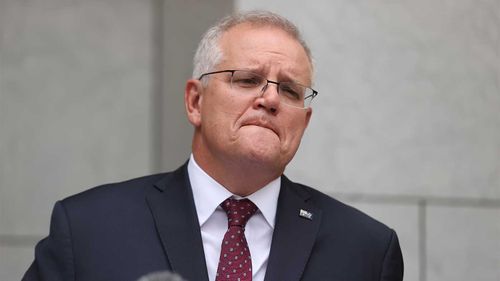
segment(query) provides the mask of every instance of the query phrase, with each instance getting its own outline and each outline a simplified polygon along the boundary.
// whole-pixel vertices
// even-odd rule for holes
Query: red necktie
[[[249,218],[257,211],[257,207],[250,200],[246,199],[239,200],[228,198],[220,206],[226,211],[228,218],[228,229],[223,238],[220,257],[217,272],[216,281],[252,281],[252,274],[251,257],[247,242],[244,233],[246,224]]]

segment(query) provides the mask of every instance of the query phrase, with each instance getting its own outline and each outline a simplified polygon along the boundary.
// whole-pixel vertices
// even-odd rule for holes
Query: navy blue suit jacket
[[[175,271],[189,281],[203,281],[208,280],[200,230],[186,167],[185,165],[174,172],[135,179],[125,182],[101,186],[65,199],[56,203],[52,215],[49,236],[38,243],[35,250],[35,259],[24,276],[22,281],[135,281],[142,275],[155,271],[168,270]],[[309,187],[292,182],[283,176],[266,276],[266,281],[320,281],[324,280],[341,281],[392,281],[403,280],[403,261],[396,233],[391,229],[353,208],[343,204]],[[299,215],[301,209],[313,214],[310,219]]]

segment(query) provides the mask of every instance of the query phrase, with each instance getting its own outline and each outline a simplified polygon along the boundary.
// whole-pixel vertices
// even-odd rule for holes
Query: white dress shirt
[[[203,245],[209,280],[215,281],[221,248],[221,244],[228,225],[226,212],[219,206],[224,200],[230,197],[240,199],[241,197],[233,194],[216,181],[202,170],[191,155],[188,165],[188,172],[194,198],[198,219],[200,226]],[[263,281],[265,277],[275,222],[276,211],[281,182],[280,176],[267,185],[245,198],[249,199],[258,207],[258,211],[250,218],[245,227],[245,234],[251,255],[252,263],[252,280],[257,281]]]

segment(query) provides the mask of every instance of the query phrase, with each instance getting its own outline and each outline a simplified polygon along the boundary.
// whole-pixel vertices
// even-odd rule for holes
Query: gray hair
[[[196,78],[200,77],[204,73],[214,71],[214,67],[220,62],[223,56],[222,50],[219,46],[219,41],[223,34],[231,28],[239,24],[248,23],[256,25],[276,27],[284,31],[301,44],[305,51],[312,66],[313,65],[311,51],[303,39],[297,27],[289,20],[277,14],[267,11],[250,11],[227,16],[223,18],[212,27],[206,31],[201,40],[196,51],[193,62],[193,77]]]

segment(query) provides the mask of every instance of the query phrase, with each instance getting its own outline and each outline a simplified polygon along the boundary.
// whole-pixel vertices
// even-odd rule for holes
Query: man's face
[[[198,148],[202,157],[207,156],[212,160],[222,163],[241,164],[255,164],[281,174],[285,167],[294,156],[311,115],[311,109],[296,108],[281,103],[275,84],[269,84],[266,90],[259,96],[243,95],[230,86],[230,72],[207,76],[207,85],[199,88],[199,113],[196,118],[188,117],[196,129],[196,133],[201,139],[202,145]],[[285,32],[273,27],[254,26],[249,24],[240,24],[228,30],[222,37],[219,45],[223,53],[222,60],[212,71],[235,69],[255,72],[273,81],[297,81],[304,85],[310,85],[312,72],[310,63],[303,47]]]

